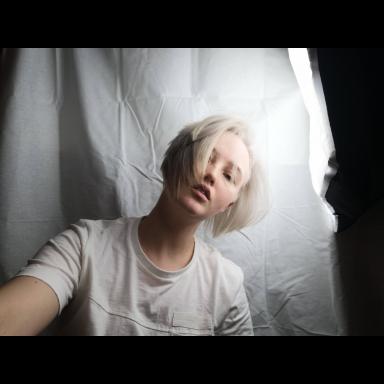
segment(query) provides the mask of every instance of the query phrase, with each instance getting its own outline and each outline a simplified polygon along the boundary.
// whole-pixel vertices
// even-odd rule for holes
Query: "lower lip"
[[[192,189],[197,196],[198,196],[205,201],[208,201],[207,197],[201,192],[198,190],[194,188],[192,188]]]

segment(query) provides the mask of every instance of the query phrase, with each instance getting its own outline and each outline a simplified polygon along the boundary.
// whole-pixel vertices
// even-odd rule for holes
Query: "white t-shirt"
[[[224,257],[214,248],[195,236],[195,245],[193,257],[187,266],[180,270],[173,272],[164,271],[155,266],[144,253],[139,243],[138,228],[141,218],[121,218],[113,220],[81,220],[49,241],[18,275],[28,275],[42,280],[52,288],[58,297],[61,315],[59,319],[58,334],[71,335],[253,335],[252,325],[248,303],[243,285],[243,274],[240,268]]]

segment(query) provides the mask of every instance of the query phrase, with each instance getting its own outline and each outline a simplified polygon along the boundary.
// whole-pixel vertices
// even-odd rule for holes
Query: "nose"
[[[215,183],[216,177],[214,168],[212,166],[208,166],[205,172],[204,178],[204,182],[205,182],[210,185],[214,185]]]

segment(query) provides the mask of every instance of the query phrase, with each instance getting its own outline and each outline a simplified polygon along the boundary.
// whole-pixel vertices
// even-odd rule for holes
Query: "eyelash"
[[[227,181],[230,182],[231,182],[235,184],[235,180],[232,177],[232,175],[225,173],[223,174]],[[212,155],[209,159],[209,163],[212,163],[213,162]]]
[[[238,185],[236,183],[236,179],[235,177],[231,175],[226,173],[227,174],[224,174],[227,181],[232,184],[234,185]],[[226,177],[228,176],[229,178]]]

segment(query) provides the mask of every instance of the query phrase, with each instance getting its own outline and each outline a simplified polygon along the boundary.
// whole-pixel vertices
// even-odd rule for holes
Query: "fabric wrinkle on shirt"
[[[60,305],[60,316],[57,327],[57,334],[68,335],[253,335],[248,303],[243,284],[243,271],[231,261],[223,257],[220,252],[196,236],[193,256],[186,266],[176,271],[166,271],[159,268],[146,256],[139,243],[138,230],[141,217],[128,218],[123,217],[113,220],[80,220],[61,233],[49,240],[18,274],[32,276],[40,279],[49,285],[57,295]]]

